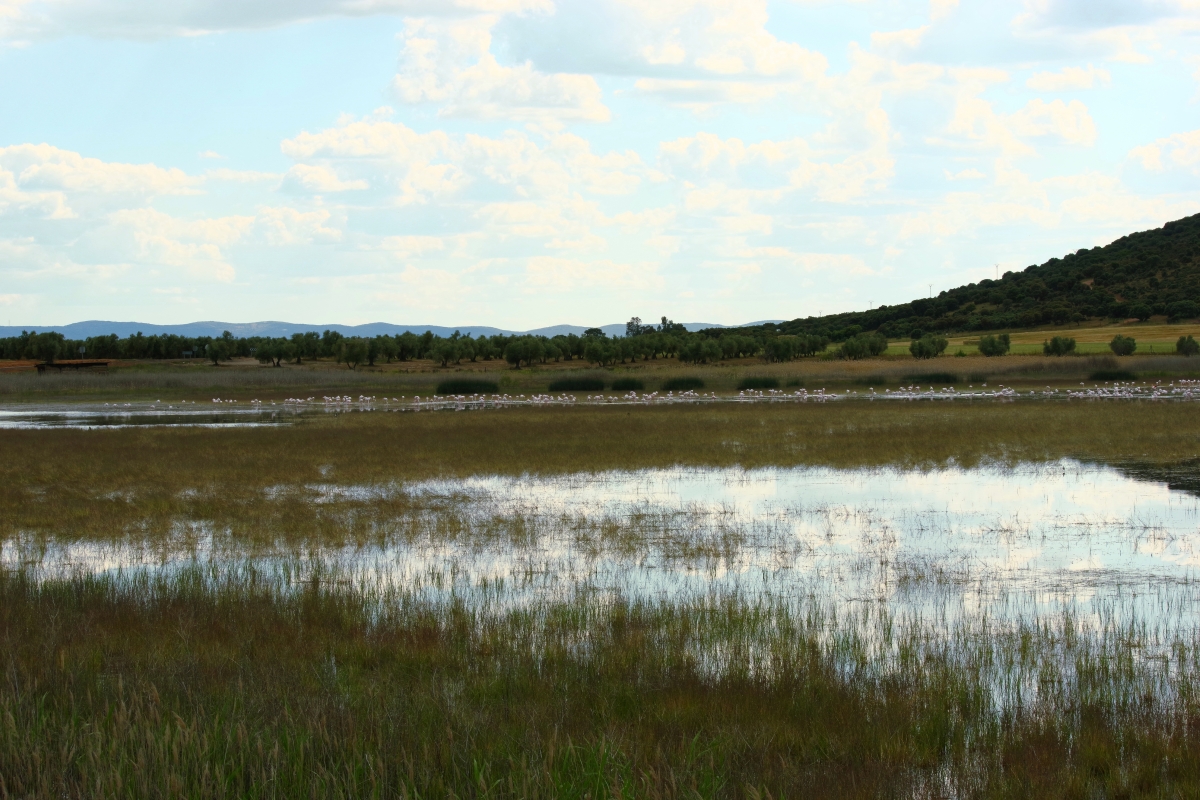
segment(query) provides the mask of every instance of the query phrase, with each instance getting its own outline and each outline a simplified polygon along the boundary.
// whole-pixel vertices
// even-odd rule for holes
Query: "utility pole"
[[[929,284],[929,297],[931,300],[932,294],[932,284]]]
[[[998,282],[998,263],[994,265],[995,274],[995,278]]]

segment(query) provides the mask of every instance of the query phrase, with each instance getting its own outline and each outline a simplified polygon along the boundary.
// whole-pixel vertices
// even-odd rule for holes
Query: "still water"
[[[231,405],[204,404],[188,402],[165,403],[157,402],[42,405],[29,407],[13,406],[0,408],[0,429],[44,429],[48,428],[115,429],[134,427],[252,427],[283,424],[294,420],[297,410],[281,405],[254,403]]]
[[[248,553],[239,542],[236,529],[217,530],[203,519],[179,520],[173,534],[151,540],[132,535],[120,543],[60,543],[16,537],[0,544],[0,563],[50,575],[80,572],[133,573],[245,562],[292,579],[337,574],[342,582],[397,589],[432,598],[485,598],[488,604],[511,607],[580,595],[675,600],[726,592],[745,598],[814,598],[836,610],[868,607],[921,618],[942,627],[981,618],[1000,623],[1069,612],[1079,619],[1135,620],[1195,631],[1200,620],[1200,501],[1195,494],[1114,467],[1062,461],[1008,467],[844,470],[824,468],[674,469],[353,485],[328,483],[273,487],[265,493],[267,502],[301,503],[331,519],[372,516],[378,535],[353,545],[289,544]]]

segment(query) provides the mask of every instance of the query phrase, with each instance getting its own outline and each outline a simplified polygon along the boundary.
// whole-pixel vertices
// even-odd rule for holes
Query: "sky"
[[[1200,211],[1200,0],[853,0],[187,0],[0,0],[0,324],[53,325],[94,318],[168,324],[197,320],[486,325],[518,330],[556,324],[607,324],[637,316],[728,324],[825,314],[897,303],[1034,264]]]

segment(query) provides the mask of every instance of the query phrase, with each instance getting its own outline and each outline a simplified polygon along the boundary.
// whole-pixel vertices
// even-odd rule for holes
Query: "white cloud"
[[[1025,10],[1013,19],[1013,32],[1018,38],[1042,43],[1063,53],[1070,52],[1099,56],[1110,60],[1133,63],[1148,63],[1153,59],[1149,53],[1161,48],[1162,40],[1183,32],[1200,32],[1200,7],[1192,0],[1105,0],[1101,2],[1077,2],[1073,0],[1025,0]]]
[[[1010,118],[1013,131],[1019,136],[1035,137],[1054,136],[1069,144],[1087,146],[1094,144],[1096,137],[1096,127],[1085,105],[1076,99],[1067,104],[1057,99],[1048,103],[1036,98]]]
[[[98,0],[9,0],[0,4],[0,38],[31,39],[70,35],[83,35],[110,38],[151,39],[209,34],[227,31],[267,28],[328,17],[358,17],[374,15],[435,15],[458,16],[473,13],[553,12],[553,0],[291,0],[285,3],[274,0],[194,0],[190,2],[162,2],[158,0],[126,0],[117,4]]]
[[[367,189],[370,185],[364,180],[343,180],[330,168],[318,165],[296,164],[283,176],[282,187],[290,191],[301,192],[328,193]]]
[[[1096,69],[1093,65],[1089,64],[1086,69],[1078,67],[1065,67],[1057,72],[1037,72],[1025,82],[1028,87],[1037,91],[1056,92],[1077,89],[1093,89],[1097,84],[1106,85],[1111,84],[1111,74],[1105,69]]]
[[[1039,98],[1032,99],[1022,108],[1011,114],[998,113],[991,103],[981,96],[989,85],[1008,81],[1007,73],[997,70],[960,70],[951,72],[958,82],[953,115],[947,127],[947,133],[954,139],[973,143],[984,148],[997,150],[1011,156],[1032,154],[1034,150],[1028,139],[1051,137],[1070,145],[1089,146],[1095,142],[1096,128],[1086,106],[1079,99],[1066,103],[1059,99],[1047,102]],[[939,143],[938,137],[931,137],[931,143]]]
[[[952,181],[963,180],[974,180],[986,178],[986,174],[974,168],[968,168],[952,174],[949,170],[945,170],[944,173],[947,179]]]
[[[393,82],[393,89],[402,101],[411,104],[430,103],[438,105],[440,116],[488,119],[508,119],[547,122],[580,121],[602,122],[611,119],[609,109],[604,105],[599,85],[592,76],[580,74],[546,74],[536,71],[529,62],[513,66],[502,66],[491,52],[493,17],[480,17],[467,20],[448,22],[425,19],[408,21],[404,35],[400,69]]]
[[[222,155],[214,151],[210,150],[201,151],[198,155],[200,158],[220,160],[226,158]]]
[[[919,28],[898,30],[887,32],[875,32],[871,34],[871,46],[872,50],[883,52],[892,52],[915,49],[920,45],[922,40],[931,28],[927,25]]]
[[[1182,133],[1159,139],[1149,144],[1133,148],[1128,156],[1140,162],[1146,170],[1162,171],[1165,167],[1164,160],[1173,166],[1191,170],[1200,175],[1200,129]]]
[[[810,189],[821,201],[844,202],[863,196],[869,189],[882,188],[891,177],[894,161],[887,152],[884,142],[871,143],[865,150],[839,158],[836,150],[822,152],[800,138],[779,141],[767,140],[747,145],[737,138],[723,140],[712,134],[701,132],[695,136],[663,143],[660,147],[660,163],[670,174],[695,180],[706,176],[728,181],[748,170],[775,177],[776,193],[765,193],[762,197],[777,201],[785,190]],[[698,197],[707,192],[715,192],[727,201],[725,188],[717,185],[702,191],[693,191],[689,198]]]
[[[583,260],[543,256],[528,259],[525,269],[525,284],[528,290],[566,292],[577,291],[581,288],[596,289],[639,290],[643,291],[662,288],[664,282],[653,263],[623,263],[610,260]]]
[[[0,168],[13,172],[17,184],[23,189],[61,191],[83,193],[154,195],[194,193],[200,181],[175,168],[164,169],[151,164],[130,164],[106,162],[46,144],[23,144],[0,148]]]
[[[959,0],[930,0],[930,11],[931,17],[935,20],[939,20],[949,16],[959,6]]]
[[[402,259],[434,253],[444,252],[446,248],[445,240],[441,237],[416,235],[385,237],[379,244],[379,248],[389,252]]]

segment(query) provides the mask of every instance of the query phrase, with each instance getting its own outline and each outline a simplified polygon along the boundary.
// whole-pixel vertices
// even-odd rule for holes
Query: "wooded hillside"
[[[891,338],[905,337],[913,331],[940,332],[1007,330],[1063,323],[1162,316],[1174,321],[1200,318],[1200,214],[1167,223],[1162,228],[1130,234],[1104,247],[1081,250],[1017,272],[1007,272],[998,280],[986,280],[942,292],[935,297],[919,299],[900,305],[881,306],[873,310],[805,318],[743,330],[747,332],[768,331],[790,334],[821,334],[837,342],[862,331],[877,331]]]

